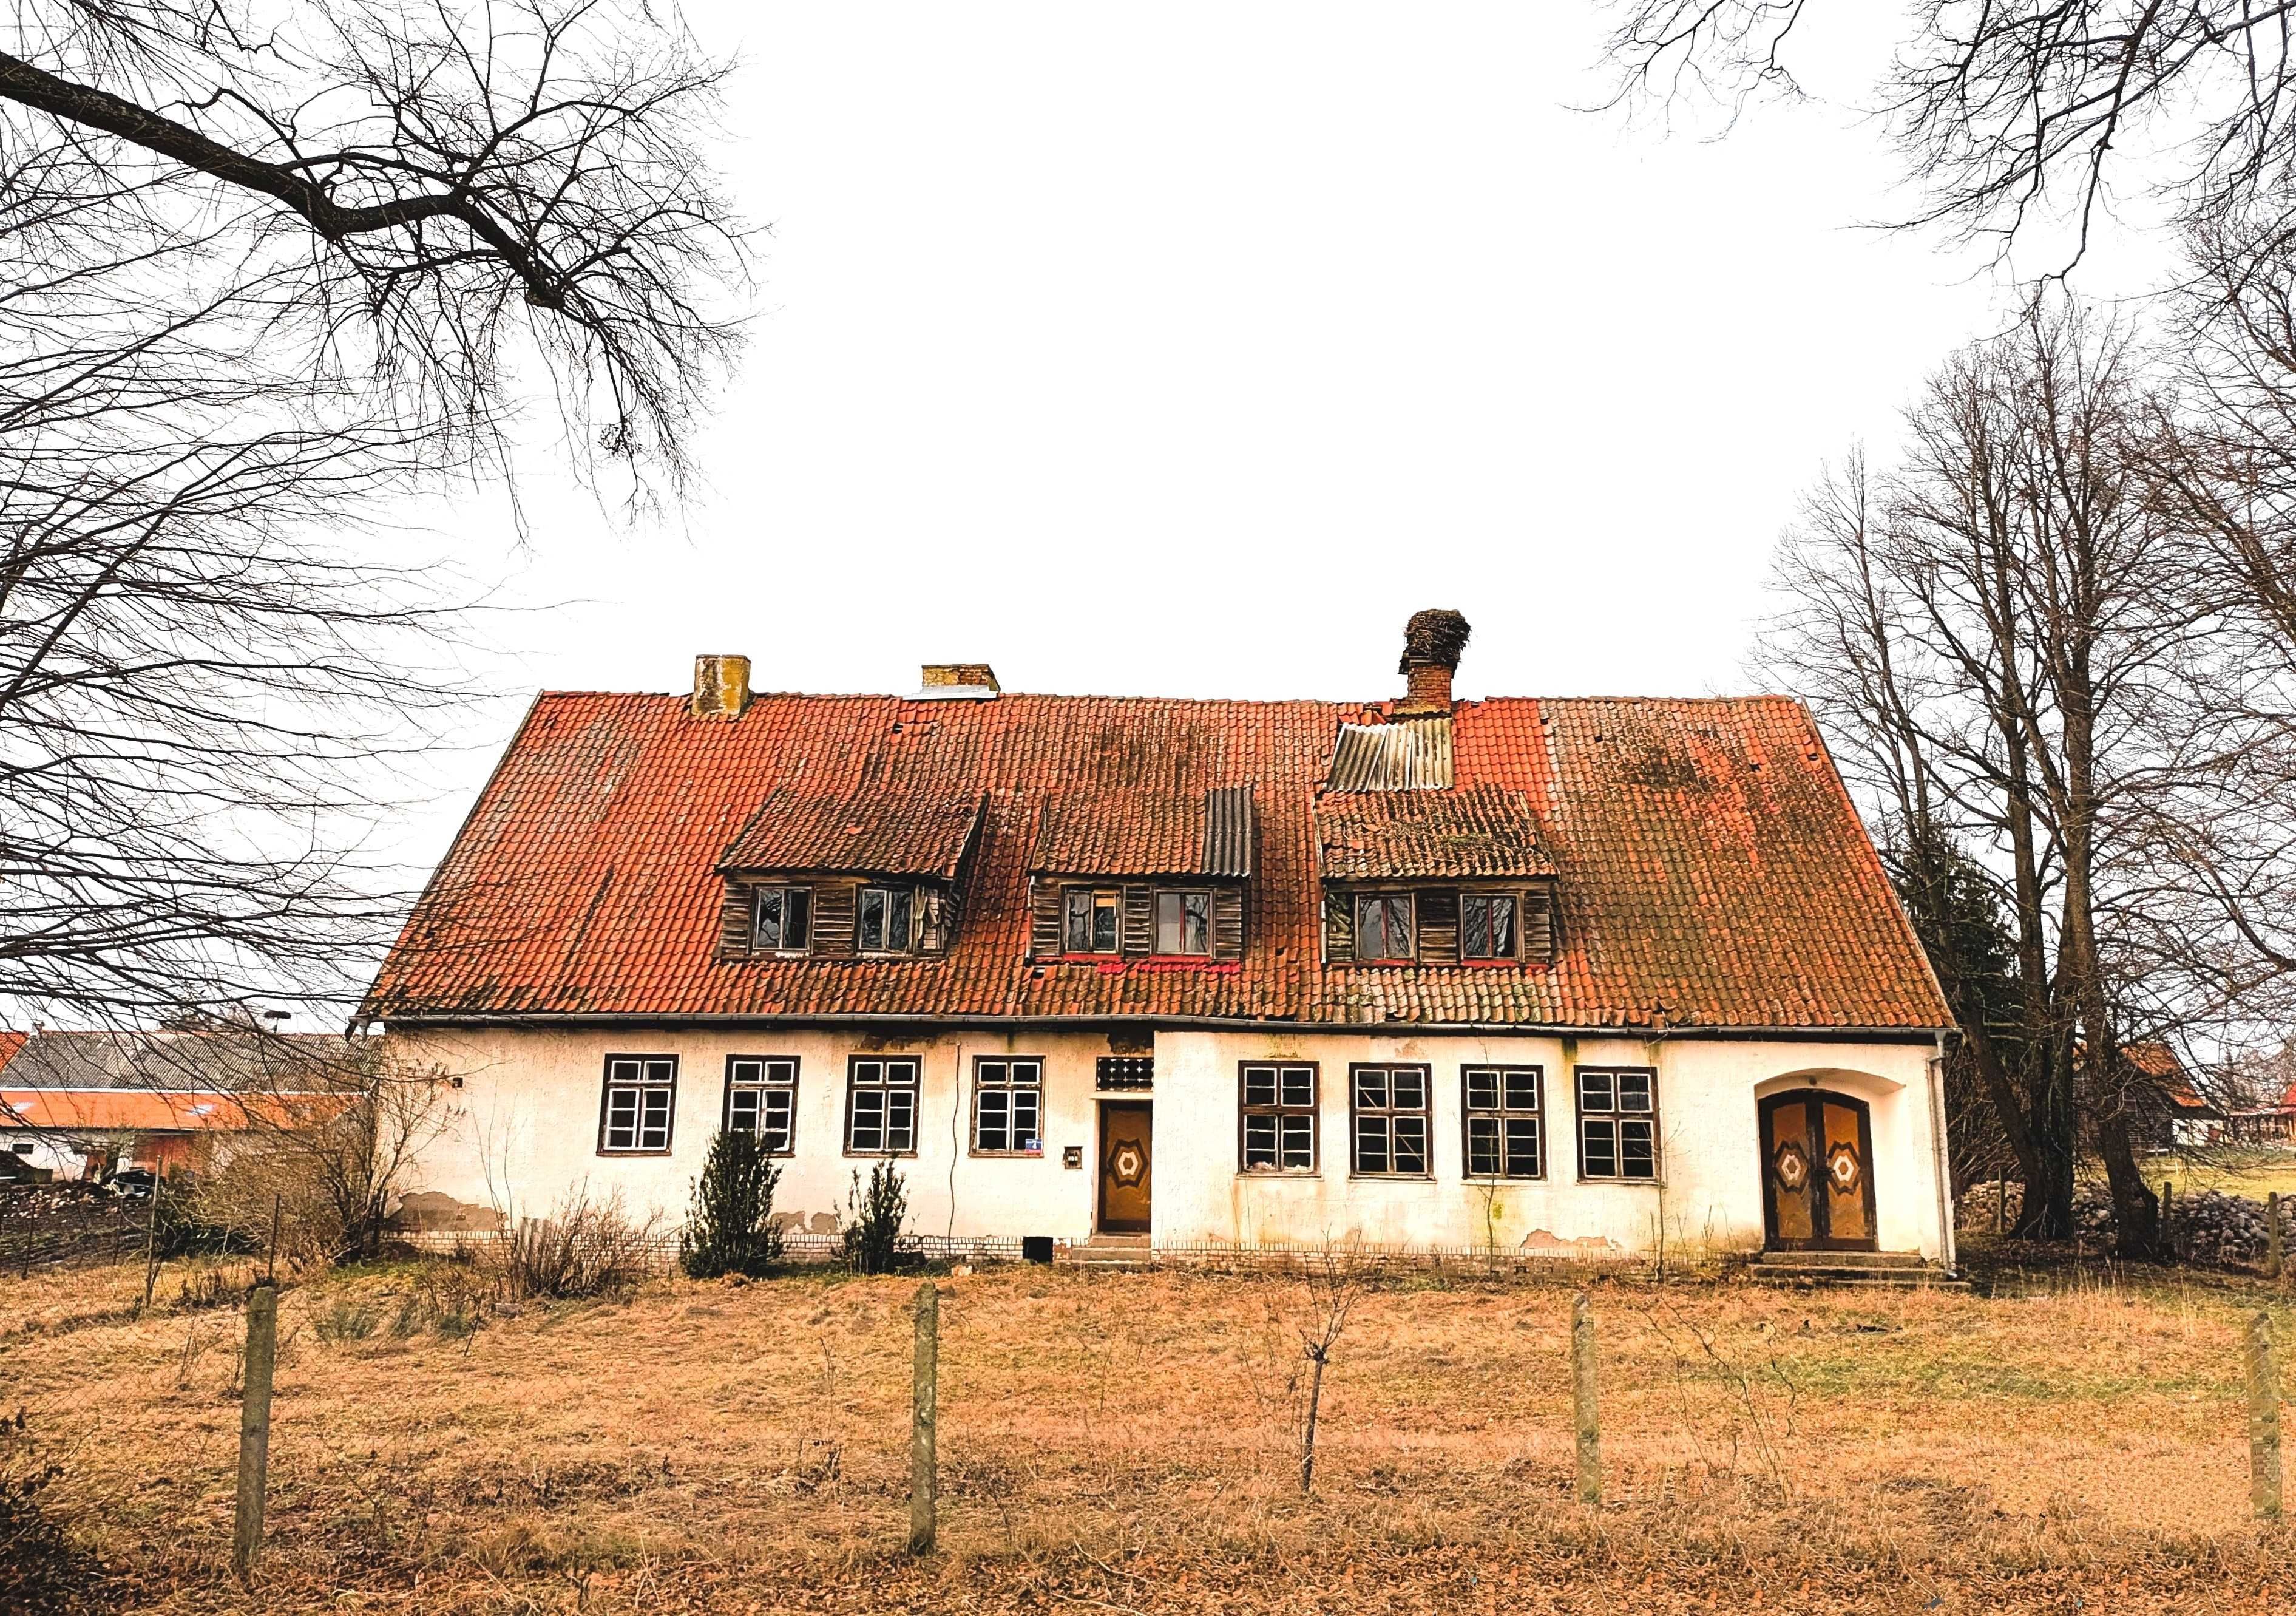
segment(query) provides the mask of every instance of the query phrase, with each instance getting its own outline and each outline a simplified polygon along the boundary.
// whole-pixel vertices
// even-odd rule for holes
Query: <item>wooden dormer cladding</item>
[[[1554,956],[1556,869],[1540,841],[1536,815],[1523,793],[1485,786],[1445,792],[1399,787],[1325,792],[1316,803],[1316,856],[1324,892],[1323,955],[1330,962],[1397,961],[1390,948],[1366,954],[1359,937],[1358,918],[1389,934],[1407,929],[1412,963],[1545,963]],[[1505,900],[1513,946],[1502,952],[1469,947],[1470,909],[1480,899],[1482,927],[1489,929],[1492,899]],[[1364,901],[1376,897],[1404,900],[1402,908],[1362,910]]]
[[[1325,885],[1323,906],[1323,954],[1327,962],[1343,964],[1356,961],[1355,915],[1358,897],[1396,894],[1411,899],[1414,921],[1414,948],[1410,963],[1427,965],[1506,962],[1466,960],[1462,946],[1461,907],[1469,895],[1515,898],[1516,946],[1508,958],[1519,964],[1551,964],[1556,945],[1555,898],[1552,881],[1530,882],[1488,882],[1451,885],[1399,882]]]
[[[750,816],[720,859],[718,869],[725,882],[716,952],[719,957],[930,957],[946,955],[957,931],[964,882],[980,837],[984,814],[980,797],[940,799],[890,787],[838,799],[811,799],[783,792],[772,795]],[[759,890],[802,890],[808,924],[801,947],[759,947],[755,935]],[[908,924],[898,945],[863,948],[865,925],[874,923],[882,931],[891,915],[904,915]]]
[[[1257,827],[1252,786],[1246,784],[1188,794],[1147,792],[1048,800],[1040,810],[1029,876],[1030,954],[1039,959],[1195,957],[1216,963],[1240,963],[1246,948],[1246,891],[1255,862]],[[1113,934],[1090,951],[1069,947],[1069,906],[1074,901],[1112,908]],[[1159,946],[1160,905],[1206,926],[1205,952],[1182,955]]]

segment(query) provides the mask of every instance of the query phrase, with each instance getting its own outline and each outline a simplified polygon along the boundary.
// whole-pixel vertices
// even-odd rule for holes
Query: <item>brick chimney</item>
[[[921,669],[921,685],[917,699],[990,699],[998,694],[1001,688],[990,665],[985,663],[923,664]]]
[[[690,701],[690,713],[696,718],[740,718],[750,701],[750,659],[741,655],[705,654],[695,658],[693,683]]]
[[[1406,695],[1392,710],[1400,715],[1447,714],[1453,710],[1452,678],[1472,629],[1464,617],[1455,610],[1431,609],[1415,612],[1406,624],[1405,649],[1398,669],[1407,679]]]

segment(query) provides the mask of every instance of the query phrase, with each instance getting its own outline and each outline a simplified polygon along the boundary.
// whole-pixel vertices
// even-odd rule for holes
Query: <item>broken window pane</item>
[[[1516,952],[1515,898],[1512,895],[1469,894],[1462,896],[1462,957],[1473,960],[1513,958]]]
[[[1542,1124],[1540,1115],[1540,1070],[1535,1067],[1472,1067],[1464,1070],[1466,1173],[1471,1177],[1536,1178],[1544,1175]]]
[[[1277,1066],[1272,1063],[1245,1062],[1241,1069],[1241,1170],[1313,1172],[1316,1166],[1315,1068],[1308,1066]]]
[[[914,947],[913,913],[914,890],[905,887],[865,887],[860,891],[857,921],[857,946],[861,952],[908,952]]]
[[[1410,894],[1363,895],[1357,899],[1357,959],[1368,961],[1406,960],[1413,957],[1414,907]]]
[[[1353,1171],[1359,1175],[1427,1176],[1431,1169],[1428,1149],[1430,1111],[1427,1068],[1414,1066],[1359,1066],[1352,1069],[1352,1102],[1355,1113]]]

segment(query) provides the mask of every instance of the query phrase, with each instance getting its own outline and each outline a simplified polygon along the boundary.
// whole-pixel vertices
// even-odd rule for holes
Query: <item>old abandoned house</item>
[[[778,1207],[806,1227],[829,1227],[857,1166],[897,1158],[922,1235],[1201,1248],[1350,1241],[1398,1249],[1811,1247],[1952,1256],[1938,1056],[1948,1012],[1808,713],[1793,700],[1452,699],[1465,620],[1423,611],[1408,628],[1400,699],[1357,702],[1119,699],[1005,693],[985,665],[930,666],[909,697],[752,693],[744,658],[701,657],[687,694],[547,693],[537,700],[379,976],[369,1005],[405,1067],[453,1075],[448,1128],[422,1157],[422,1203],[541,1213],[578,1185],[678,1219],[715,1130],[753,1129],[784,1165]]]

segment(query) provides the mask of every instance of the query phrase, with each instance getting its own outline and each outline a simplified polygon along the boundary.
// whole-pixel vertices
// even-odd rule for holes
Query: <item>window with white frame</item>
[[[1430,1173],[1429,1134],[1431,1120],[1429,1070],[1421,1065],[1357,1065],[1350,1068],[1354,1174],[1360,1176],[1427,1177]]]
[[[1578,1068],[1577,1074],[1580,1177],[1590,1179],[1653,1180],[1658,1177],[1657,1120],[1654,1071],[1646,1068]]]
[[[752,890],[752,947],[756,951],[801,953],[809,949],[812,889],[803,886],[760,886]]]
[[[913,951],[915,914],[914,890],[908,887],[865,886],[859,890],[857,917],[857,947],[861,953],[906,953]]]
[[[1539,1178],[1545,1175],[1545,1142],[1542,1110],[1542,1070],[1537,1067],[1469,1066],[1463,1070],[1465,1175],[1470,1177]]]
[[[1154,952],[1160,956],[1209,956],[1211,951],[1210,932],[1210,893],[1206,890],[1159,890],[1154,897]]]
[[[972,1148],[975,1154],[1041,1154],[1042,1065],[1041,1058],[983,1058],[975,1061],[974,1128]]]
[[[914,1057],[854,1057],[849,1062],[846,1135],[846,1153],[857,1155],[910,1154],[914,1153],[920,1062]]]
[[[665,1055],[611,1055],[605,1061],[598,1151],[603,1154],[665,1154],[670,1150],[674,1117],[676,1057]]]
[[[1415,958],[1415,905],[1410,893],[1359,894],[1355,900],[1355,958],[1360,962],[1402,961]]]
[[[793,1153],[795,1099],[799,1066],[795,1057],[734,1056],[728,1059],[725,1129],[751,1134],[758,1139],[760,1150],[770,1156]]]
[[[1070,887],[1064,892],[1064,952],[1070,954],[1116,954],[1120,947],[1120,893],[1118,890]]]
[[[1517,957],[1517,898],[1512,894],[1464,893],[1461,898],[1461,957],[1470,961],[1510,960]]]
[[[1314,1065],[1246,1062],[1240,1068],[1240,1155],[1242,1169],[1248,1172],[1314,1172],[1317,1164],[1317,1068]]]

